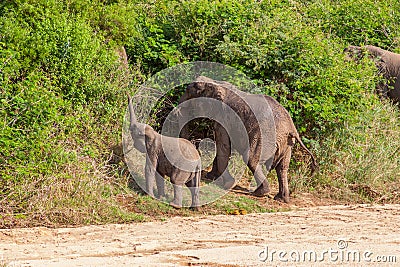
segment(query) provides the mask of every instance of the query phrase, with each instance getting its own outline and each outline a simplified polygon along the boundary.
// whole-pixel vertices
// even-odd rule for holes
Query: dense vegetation
[[[129,221],[143,219],[141,213],[134,213],[123,204],[126,196],[133,197],[130,202],[144,205],[158,205],[132,191],[125,166],[116,153],[120,140],[123,116],[125,109],[125,92],[133,90],[151,75],[169,66],[198,60],[218,62],[231,66],[243,72],[257,83],[265,93],[274,96],[289,110],[305,142],[316,154],[321,164],[320,174],[311,177],[305,166],[300,164],[301,154],[297,153],[291,172],[291,187],[293,192],[312,192],[339,200],[358,202],[373,201],[399,202],[400,179],[400,123],[398,109],[385,101],[380,101],[373,92],[378,78],[373,62],[367,59],[359,64],[346,60],[342,51],[349,44],[358,45],[371,44],[400,53],[400,2],[396,0],[377,1],[369,0],[302,0],[284,1],[224,0],[216,1],[194,0],[90,0],[37,0],[4,0],[0,4],[0,225],[96,223]],[[122,46],[127,49],[129,72],[122,66],[118,52]]]

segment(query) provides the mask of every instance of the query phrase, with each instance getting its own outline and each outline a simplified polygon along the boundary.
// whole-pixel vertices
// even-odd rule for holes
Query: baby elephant
[[[134,147],[141,153],[146,153],[145,177],[146,181],[146,191],[149,195],[154,197],[153,189],[155,180],[158,191],[158,197],[165,197],[164,182],[164,176],[168,176],[174,188],[174,198],[170,205],[176,208],[182,208],[182,188],[184,184],[190,189],[192,199],[191,208],[197,210],[200,205],[199,198],[199,192],[201,168],[201,163],[199,154],[194,145],[188,140],[181,138],[175,138],[162,135],[156,132],[151,126],[138,122],[134,113],[131,97],[128,94],[128,102],[130,117],[130,125],[129,130],[134,143]]]

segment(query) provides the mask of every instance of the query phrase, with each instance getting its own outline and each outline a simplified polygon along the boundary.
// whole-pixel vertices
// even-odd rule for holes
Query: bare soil
[[[119,224],[52,229],[43,227],[0,230],[0,263],[11,266],[179,266],[325,266],[336,265],[359,266],[398,266],[400,259],[400,205],[334,205],[296,208],[286,212],[248,214],[244,215],[222,215],[187,217],[174,217],[164,221],[129,224]]]

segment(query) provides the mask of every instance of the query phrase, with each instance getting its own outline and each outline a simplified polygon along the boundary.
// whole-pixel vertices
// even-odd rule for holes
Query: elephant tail
[[[299,135],[297,134],[299,133],[291,133],[289,134],[291,138],[295,138],[303,149],[310,155],[311,159],[311,172],[312,174],[317,171],[318,171],[319,167],[319,166],[316,160],[314,155],[311,152],[304,144],[301,140]]]

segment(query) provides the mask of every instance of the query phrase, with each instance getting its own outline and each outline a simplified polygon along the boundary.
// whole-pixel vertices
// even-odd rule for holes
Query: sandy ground
[[[121,225],[88,226],[75,228],[64,228],[52,229],[46,228],[8,229],[0,230],[0,266],[89,266],[287,266],[327,266],[334,265],[359,266],[400,266],[400,205],[371,206],[367,205],[354,205],[350,206],[326,206],[307,208],[286,212],[240,215],[224,215],[182,218],[175,217],[162,222],[155,222]]]

